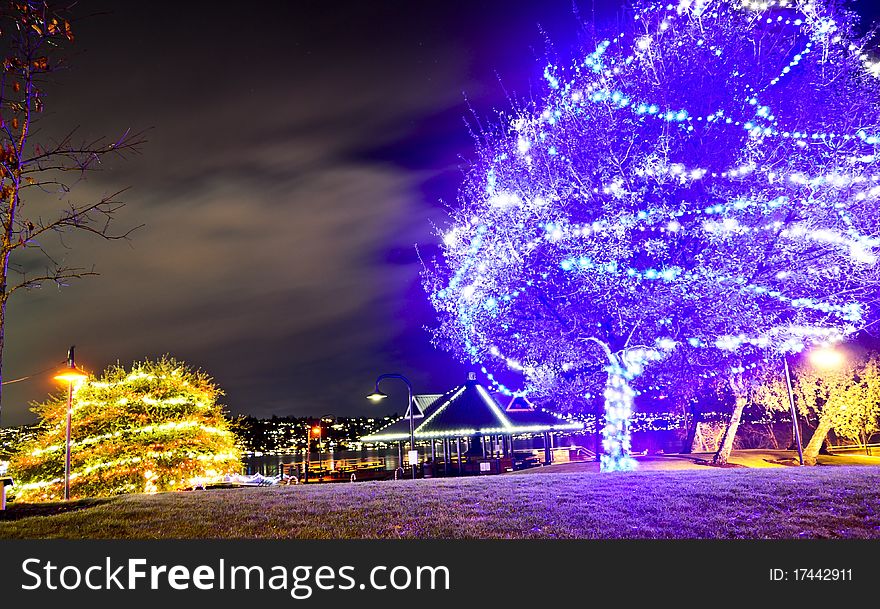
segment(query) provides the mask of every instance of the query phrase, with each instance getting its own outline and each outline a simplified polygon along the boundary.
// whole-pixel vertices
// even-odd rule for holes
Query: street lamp
[[[308,482],[310,465],[311,441],[313,435],[320,435],[320,427],[310,425],[308,427],[307,433],[304,465],[303,472],[303,478],[304,482]],[[319,454],[319,461],[320,459],[320,452]]]
[[[324,421],[327,417],[336,418],[336,415],[330,414],[323,414],[316,425],[309,426],[309,430],[306,436],[306,464],[304,474],[305,481],[309,480],[309,458],[312,448],[312,436],[315,436],[315,444],[318,449],[318,473],[324,466],[321,456],[321,433]],[[331,455],[330,461],[332,465],[333,460]]]
[[[70,500],[70,477],[71,455],[71,428],[73,388],[75,383],[79,383],[89,376],[75,367],[75,346],[70,346],[68,353],[68,358],[67,366],[62,369],[55,375],[54,380],[68,383],[68,394],[66,414],[66,438],[65,461],[64,486],[64,501]]]
[[[828,347],[821,347],[810,352],[810,360],[813,365],[820,368],[835,368],[843,364],[844,356],[841,351]]]
[[[332,438],[332,433],[328,431],[327,441],[329,456],[329,461],[328,466],[330,472],[334,471],[333,447]],[[325,421],[329,422],[337,419],[336,415],[331,413],[327,413],[322,415],[319,421],[319,424],[321,428],[321,439],[323,439],[322,433],[325,425]],[[321,457],[320,452],[320,444],[319,447],[319,462]],[[331,430],[332,426],[330,426]]]
[[[311,428],[311,435],[315,436],[316,440],[316,447],[318,452],[319,460],[319,476],[322,469],[322,459],[320,443],[321,435],[321,425],[317,425]]]
[[[369,400],[376,402],[381,401],[389,396],[381,391],[378,386],[383,379],[392,378],[401,380],[408,386],[408,402],[410,433],[410,444],[409,459],[412,472],[412,478],[416,479],[416,463],[418,459],[414,438],[414,420],[413,391],[412,384],[404,375],[396,374],[382,374],[376,379],[374,392],[366,396]]]

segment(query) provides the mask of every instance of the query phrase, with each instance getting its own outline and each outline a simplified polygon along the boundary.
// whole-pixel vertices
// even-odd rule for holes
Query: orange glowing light
[[[80,382],[88,378],[88,374],[74,367],[64,367],[54,376],[54,380],[67,383],[75,383]]]
[[[316,436],[320,436],[321,432],[321,428],[316,426],[311,429],[312,433]]]

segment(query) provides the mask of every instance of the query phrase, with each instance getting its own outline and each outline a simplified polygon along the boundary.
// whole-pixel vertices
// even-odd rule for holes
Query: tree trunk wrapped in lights
[[[478,149],[442,236],[442,258],[425,267],[424,284],[439,318],[435,341],[461,359],[479,365],[496,390],[578,403],[596,396],[597,374],[610,375],[605,383],[619,383],[613,362],[638,346],[658,357],[680,351],[717,364],[712,376],[733,380],[766,357],[800,351],[814,344],[838,341],[864,327],[876,315],[871,307],[880,283],[877,249],[880,244],[880,67],[866,52],[867,41],[855,37],[854,16],[832,0],[754,2],[687,0],[670,4],[641,0],[614,35],[585,50],[571,65],[546,64],[544,96],[523,104],[480,133]],[[603,470],[625,469],[631,461],[622,436],[609,444]],[[606,415],[621,411],[615,386],[606,391]],[[646,383],[647,373],[626,379],[636,395]],[[733,424],[718,460],[727,459],[736,428]],[[612,419],[606,439],[627,428]]]
[[[222,408],[216,400],[223,393],[208,376],[171,358],[136,363],[129,372],[117,365],[110,368],[98,379],[91,378],[75,387],[72,413],[71,498],[108,496],[123,493],[155,492],[179,489],[220,478],[227,473],[240,473],[240,454]],[[41,417],[41,431],[34,440],[23,445],[12,458],[10,469],[16,480],[16,499],[24,501],[49,501],[62,499],[65,446],[66,391],[33,409]]]
[[[605,400],[605,425],[602,431],[603,441],[603,453],[600,460],[601,470],[606,471],[625,471],[634,468],[634,461],[629,457],[631,450],[631,438],[629,426],[635,392],[629,384],[625,370],[616,365],[612,364],[608,373],[607,386],[604,396]]]

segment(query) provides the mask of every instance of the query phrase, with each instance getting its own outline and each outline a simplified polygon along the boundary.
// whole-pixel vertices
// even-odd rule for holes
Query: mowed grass
[[[305,485],[123,496],[63,514],[0,521],[0,538],[591,538],[880,538],[880,466],[835,467],[653,471],[600,475],[582,472],[464,478]]]

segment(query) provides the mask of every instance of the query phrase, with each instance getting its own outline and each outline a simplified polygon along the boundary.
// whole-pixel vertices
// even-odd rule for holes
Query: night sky
[[[405,386],[390,384],[383,388],[395,398],[378,407],[364,399],[379,372],[400,372],[410,377],[417,392],[443,392],[464,379],[467,369],[432,347],[424,326],[432,324],[432,313],[420,284],[416,243],[425,257],[435,254],[434,226],[444,224],[444,202],[454,201],[463,163],[474,147],[465,120],[490,118],[493,110],[538,91],[547,39],[564,60],[583,36],[571,0],[505,1],[215,2],[107,2],[84,0],[75,8],[77,37],[68,71],[57,75],[47,100],[46,133],[79,125],[81,138],[149,129],[142,154],[125,161],[112,160],[73,191],[80,202],[129,186],[119,227],[145,224],[128,243],[72,238],[68,262],[95,266],[102,276],[15,296],[10,300],[3,377],[13,380],[62,362],[69,344],[76,344],[79,364],[89,370],[168,353],[208,372],[227,393],[225,403],[233,414],[372,416],[405,410]],[[27,405],[55,389],[48,374],[3,388],[3,426],[34,422]],[[577,2],[584,20],[613,25],[620,0]],[[856,4],[877,13],[866,0]]]

